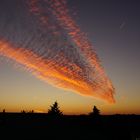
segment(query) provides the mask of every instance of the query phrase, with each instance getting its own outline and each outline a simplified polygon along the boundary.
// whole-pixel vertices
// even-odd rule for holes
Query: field
[[[97,140],[101,140],[105,139],[110,140],[122,140],[120,139],[129,140],[139,140],[140,138],[140,116],[138,115],[102,115],[97,117],[93,117],[84,115],[74,116],[70,115],[65,115],[61,117],[54,117],[56,116],[51,117],[44,113],[0,113],[0,135],[2,139],[20,139],[18,140],[25,139],[23,140],[30,139],[44,140],[51,139],[71,139],[86,140],[90,139]]]

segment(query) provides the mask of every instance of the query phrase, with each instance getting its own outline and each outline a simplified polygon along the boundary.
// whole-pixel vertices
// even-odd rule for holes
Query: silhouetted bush
[[[21,113],[34,113],[34,110],[32,110],[26,111],[28,110],[24,111],[26,110],[21,110]]]

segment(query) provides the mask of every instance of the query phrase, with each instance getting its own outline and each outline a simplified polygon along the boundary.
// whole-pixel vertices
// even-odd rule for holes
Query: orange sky
[[[140,82],[140,78],[139,74],[140,68],[139,62],[140,58],[139,51],[140,53],[140,48],[139,46],[140,42],[139,38],[140,34],[139,22],[139,15],[140,11],[139,6],[136,2],[128,3],[123,3],[122,1],[118,1],[114,3],[110,2],[111,3],[97,2],[88,0],[86,1],[76,0],[72,0],[68,3],[70,8],[72,4],[76,6],[78,11],[78,18],[74,17],[81,29],[88,34],[88,38],[93,44],[104,68],[107,74],[111,80],[115,88],[116,93],[114,97],[116,102],[113,104],[109,104],[98,98],[94,98],[83,96],[76,94],[72,91],[68,91],[63,89],[57,88],[43,81],[38,79],[32,75],[28,69],[16,63],[15,63],[12,52],[8,55],[14,60],[9,60],[1,55],[0,58],[0,110],[1,112],[5,107],[6,111],[9,111],[34,110],[42,112],[47,112],[48,108],[53,102],[57,100],[59,104],[62,111],[66,114],[83,114],[92,111],[92,107],[95,105],[100,109],[102,114],[111,114],[122,113],[129,114],[133,113],[136,114],[140,114],[140,105],[139,101],[140,97],[140,88],[139,84]],[[76,39],[72,37],[77,34],[81,34],[73,26],[69,26],[64,20],[68,20],[68,15],[65,15],[62,19],[65,27],[75,43],[81,47],[83,42],[81,43]],[[25,61],[24,56],[22,53],[23,49],[16,53],[21,53],[22,55],[16,55],[16,61],[21,63],[27,66],[30,65],[30,67],[44,71],[40,67],[43,63],[36,66]],[[2,22],[0,22],[0,37],[3,36],[3,32],[5,36],[10,34],[12,23],[11,26],[6,26],[7,28],[3,28]],[[4,8],[0,6],[0,21],[3,21],[2,15]],[[20,33],[11,36],[18,38]],[[9,13],[7,12],[4,17],[9,17]],[[26,36],[30,33],[23,32]],[[36,56],[32,55],[34,56],[36,61],[34,64],[37,62]],[[69,19],[72,24],[73,23],[72,19]],[[30,54],[26,51],[26,56]],[[60,76],[57,72],[57,75],[60,79]],[[16,9],[17,5],[13,8]],[[84,41],[85,44],[89,43]],[[80,83],[79,87],[82,87]],[[6,32],[2,31],[5,29]],[[52,70],[51,68],[50,74]]]

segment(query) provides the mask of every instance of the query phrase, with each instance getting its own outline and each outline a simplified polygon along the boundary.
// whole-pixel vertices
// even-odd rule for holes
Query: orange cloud
[[[27,47],[20,46],[6,39],[6,41],[0,39],[0,54],[12,59],[21,64],[25,66],[25,68],[38,78],[53,85],[64,89],[71,90],[82,95],[89,96],[107,101],[110,103],[115,103],[113,96],[115,92],[112,84],[110,80],[105,73],[103,68],[100,63],[100,61],[95,52],[92,45],[85,34],[81,31],[79,27],[70,15],[65,0],[44,0],[43,2],[48,4],[50,6],[48,9],[44,9],[38,4],[42,1],[38,0],[30,0],[28,4],[29,4],[29,10],[36,18],[39,22],[42,29],[47,31],[48,29],[51,31],[50,36],[53,34],[52,38],[57,38],[49,44],[56,44],[52,46],[54,46],[60,50],[65,46],[69,46],[62,51],[54,52],[52,54],[51,46],[48,50],[46,43],[44,54],[46,53],[49,57],[44,57],[36,52],[33,51]],[[59,38],[61,38],[61,33],[64,29],[66,33],[73,45],[69,44],[69,42],[61,40],[62,41],[55,41]],[[52,25],[52,21],[56,21],[56,23]],[[50,51],[53,57],[49,56]],[[70,57],[67,56],[70,51]],[[52,15],[54,19],[51,21]],[[75,50],[71,49],[75,46]],[[48,13],[52,14],[50,17]],[[61,27],[63,30],[59,31]],[[41,46],[39,46],[41,50]]]

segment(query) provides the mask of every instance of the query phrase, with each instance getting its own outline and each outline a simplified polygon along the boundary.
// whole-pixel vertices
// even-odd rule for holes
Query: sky
[[[72,12],[76,13],[73,17],[83,32],[87,34],[89,39],[92,43],[108,76],[111,80],[115,89],[115,93],[114,97],[116,101],[115,104],[110,104],[102,100],[85,96],[82,96],[71,91],[61,89],[55,87],[40,80],[35,77],[29,72],[25,70],[22,66],[17,66],[13,61],[9,61],[6,57],[0,56],[0,111],[5,108],[8,111],[12,111],[12,112],[24,110],[33,110],[41,112],[47,112],[48,108],[54,101],[58,101],[61,110],[66,114],[86,114],[92,111],[92,107],[95,105],[101,110],[101,114],[118,114],[116,113],[125,114],[140,114],[140,102],[139,104],[140,96],[140,85],[139,87],[140,79],[140,62],[139,64],[140,56],[140,13],[140,2],[137,0],[117,0],[119,1],[109,0],[106,1],[102,0],[68,0],[68,4],[69,8]],[[7,5],[10,1],[7,0]]]

